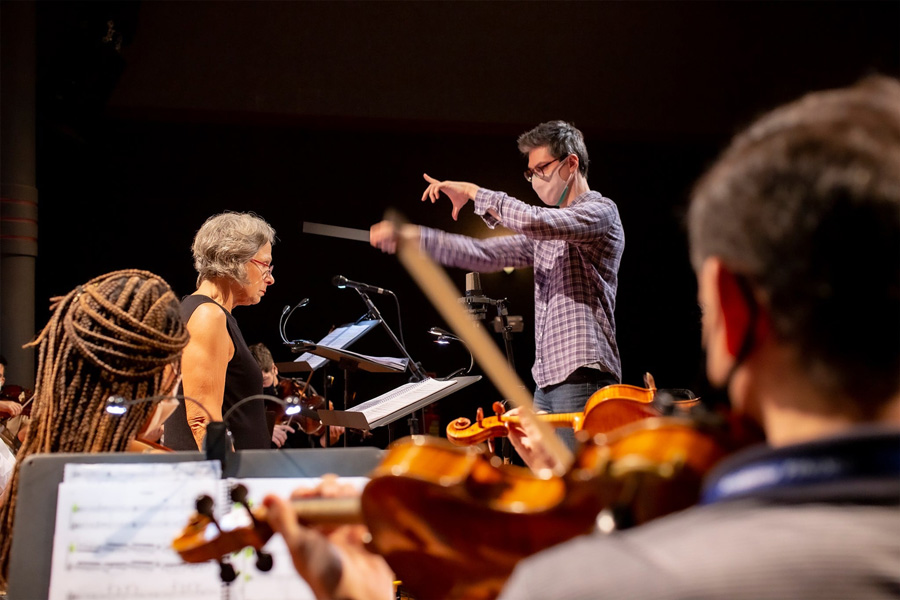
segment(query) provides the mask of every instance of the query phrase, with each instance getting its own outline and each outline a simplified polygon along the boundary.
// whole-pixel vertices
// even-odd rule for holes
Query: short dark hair
[[[6,359],[3,355],[0,355],[0,365],[3,365],[4,367],[8,366],[8,363]]]
[[[746,278],[769,310],[775,337],[794,346],[811,379],[820,389],[860,400],[857,408],[870,416],[900,388],[900,152],[900,81],[885,77],[870,77],[849,88],[813,93],[764,115],[736,138],[694,189],[688,220],[692,259],[696,270],[709,256],[717,256],[733,272]]]
[[[520,135],[517,140],[518,148],[526,157],[530,151],[540,147],[547,147],[549,152],[554,158],[561,159],[572,153],[579,157],[579,170],[583,177],[587,178],[589,163],[588,155],[582,132],[573,125],[564,121],[559,120],[542,123],[529,131]]]
[[[261,343],[257,343],[249,346],[249,349],[254,358],[262,371],[271,371],[274,366],[274,360],[272,354],[265,344]]]

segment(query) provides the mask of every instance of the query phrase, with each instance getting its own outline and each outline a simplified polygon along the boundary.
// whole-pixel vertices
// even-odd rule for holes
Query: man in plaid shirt
[[[543,123],[518,138],[518,148],[529,159],[525,176],[545,206],[533,206],[497,191],[491,191],[468,182],[440,181],[425,175],[429,185],[421,198],[435,202],[443,192],[453,203],[452,216],[455,221],[461,209],[472,199],[475,211],[491,229],[501,224],[515,234],[481,240],[419,226],[409,226],[420,241],[421,248],[441,264],[480,272],[498,271],[505,267],[533,266],[535,282],[535,329],[536,359],[532,371],[536,385],[535,408],[552,413],[582,412],[589,397],[600,388],[621,381],[620,359],[616,342],[614,313],[618,270],[624,246],[624,233],[615,203],[589,188],[587,178],[589,160],[582,133],[568,122],[556,121]],[[384,221],[371,227],[370,244],[386,252],[395,252],[397,235],[392,222]],[[576,445],[572,429],[561,429],[556,432],[571,449]]]

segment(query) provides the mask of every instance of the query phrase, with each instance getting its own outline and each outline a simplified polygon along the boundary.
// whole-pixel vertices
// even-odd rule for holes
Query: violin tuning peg
[[[208,495],[205,494],[198,497],[195,504],[197,513],[212,519],[213,516],[214,500]]]
[[[237,574],[233,566],[229,563],[223,561],[219,563],[220,567],[220,578],[224,583],[229,584],[233,582],[236,578]]]
[[[482,407],[478,407],[477,411],[476,412],[476,421],[480,427],[483,421],[484,415],[484,413]]]
[[[257,555],[256,566],[258,570],[263,572],[267,572],[271,570],[273,566],[273,558],[271,554],[261,551],[257,551]]]
[[[505,413],[505,408],[502,402],[495,401],[492,406],[493,412],[494,410],[495,415],[500,416]]]
[[[230,495],[232,501],[238,503],[242,504],[246,504],[247,500],[248,491],[246,487],[242,484],[236,484],[231,488]]]

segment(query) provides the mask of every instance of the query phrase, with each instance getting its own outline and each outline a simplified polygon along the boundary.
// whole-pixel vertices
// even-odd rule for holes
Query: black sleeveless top
[[[234,354],[227,366],[222,412],[223,416],[242,399],[262,393],[262,374],[243,337],[235,319],[230,313],[209,297],[202,295],[189,295],[182,300],[180,312],[186,323],[199,305],[206,303],[216,304],[225,312],[228,332],[234,346]],[[267,425],[264,400],[256,399],[242,404],[228,416],[226,425],[231,433],[235,449],[270,449],[271,439]],[[178,407],[165,423],[164,445],[175,450],[197,450],[196,443],[188,425],[185,404],[191,401],[187,400],[179,403]],[[183,386],[179,386],[178,395],[183,394]]]

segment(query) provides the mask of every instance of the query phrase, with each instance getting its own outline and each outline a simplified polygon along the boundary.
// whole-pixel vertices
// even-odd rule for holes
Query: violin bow
[[[560,476],[566,472],[574,460],[572,453],[563,445],[548,423],[534,417],[533,398],[519,377],[509,366],[507,361],[484,329],[478,325],[474,318],[455,300],[462,296],[447,275],[433,260],[420,250],[417,243],[402,232],[402,219],[390,210],[385,217],[394,222],[398,232],[397,254],[401,262],[427,297],[441,314],[455,334],[464,340],[481,367],[503,396],[520,408],[521,417],[531,421],[541,433],[542,442],[547,452],[555,461],[558,466],[554,474]]]

